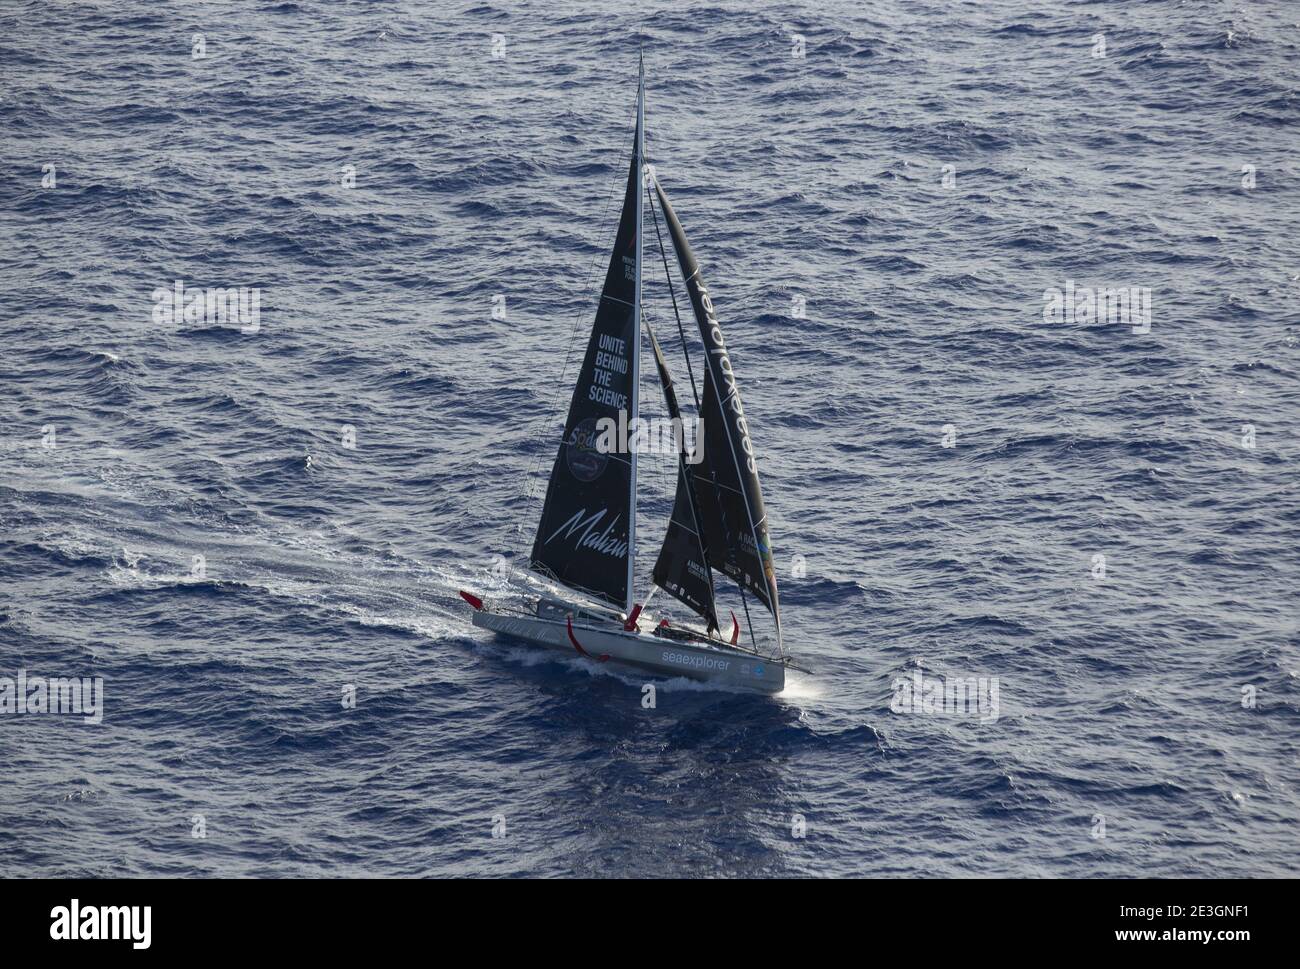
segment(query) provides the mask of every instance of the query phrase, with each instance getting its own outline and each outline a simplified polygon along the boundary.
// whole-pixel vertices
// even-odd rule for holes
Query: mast
[[[637,202],[635,232],[635,280],[633,318],[633,338],[631,342],[631,408],[628,427],[635,428],[639,414],[639,373],[642,312],[642,287],[643,213],[644,207],[640,186],[644,179],[644,57],[641,53],[639,60],[637,112],[633,167],[638,184],[636,191]],[[630,615],[635,597],[634,574],[636,551],[637,469],[637,448],[630,448],[630,495],[628,532],[626,614]]]
[[[637,452],[623,444],[616,429],[637,421],[641,310],[642,250],[643,80],[638,86],[636,127],[621,212],[586,352],[578,373],[529,560],[529,568],[551,580],[626,613],[631,607],[633,593]]]

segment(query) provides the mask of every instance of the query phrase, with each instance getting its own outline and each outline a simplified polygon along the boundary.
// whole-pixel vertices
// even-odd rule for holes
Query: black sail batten
[[[641,114],[639,97],[637,129],[621,215],[590,339],[571,401],[562,439],[550,476],[538,530],[530,557],[531,569],[620,609],[628,608],[635,539],[636,453],[597,448],[603,418],[619,424],[620,411],[624,412],[623,426],[629,426],[636,415],[639,333],[641,201]]]
[[[702,531],[694,481],[694,468],[688,460],[684,448],[679,451],[676,495],[663,545],[653,570],[653,582],[706,619],[709,631],[718,630],[714,588]],[[671,376],[656,337],[647,324],[649,334],[670,420],[681,422],[681,414]],[[704,446],[704,441],[696,441],[697,449]]]
[[[669,200],[656,179],[655,190],[675,250],[703,342],[706,362],[701,407],[704,430],[704,459],[694,473],[703,534],[710,565],[756,596],[774,614],[780,639],[779,604],[773,561],[755,455],[729,354],[697,261]]]

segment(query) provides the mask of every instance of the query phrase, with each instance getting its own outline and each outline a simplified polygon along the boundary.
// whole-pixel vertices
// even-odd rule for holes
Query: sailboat
[[[467,590],[459,594],[473,608],[472,625],[508,637],[614,666],[665,677],[684,677],[731,689],[775,694],[784,688],[787,668],[800,669],[784,651],[775,572],[754,447],[725,340],[698,263],[666,193],[645,160],[645,84],[643,59],[639,72],[634,140],[622,210],[593,326],[550,477],[529,563],[531,582],[543,588],[523,604],[491,604]],[[652,350],[669,417],[681,421],[681,410],[667,362],[642,306],[645,209],[651,212],[702,431],[689,454],[683,437],[676,437],[677,477],[674,503],[646,597],[637,602],[636,582],[638,442],[626,443],[624,428],[638,426],[642,329]],[[698,387],[658,221],[662,214],[704,349],[702,388]],[[740,624],[732,611],[730,636],[719,629],[715,573],[739,587],[751,641],[740,642]],[[645,607],[657,588],[672,596],[702,620],[682,623],[651,617]],[[757,646],[748,610],[751,598],[771,614],[776,648]]]

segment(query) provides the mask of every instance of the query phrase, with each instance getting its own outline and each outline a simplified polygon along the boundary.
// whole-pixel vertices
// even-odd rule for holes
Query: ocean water
[[[103,677],[103,717],[0,714],[0,875],[1276,876],[1295,872],[1300,841],[1300,514],[1296,306],[1300,288],[1300,7],[1272,2],[669,3],[630,8],[581,2],[14,3],[0,11],[0,233],[0,676]],[[646,710],[640,680],[488,638],[471,628],[457,589],[512,595],[501,571],[526,553],[579,349],[590,325],[631,140],[638,48],[646,54],[648,150],[699,256],[733,354],[765,485],[789,651],[814,670],[771,699],[664,682]],[[260,325],[155,319],[154,289],[256,286]],[[997,709],[912,713],[895,701],[913,677],[997,679]],[[1068,288],[1145,290],[1150,316],[1045,318],[1046,292]],[[643,464],[643,577],[667,512],[671,467]],[[649,280],[650,318],[671,334],[663,283]]]

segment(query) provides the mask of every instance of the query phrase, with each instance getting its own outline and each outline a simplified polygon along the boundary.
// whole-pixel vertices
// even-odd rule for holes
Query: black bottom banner
[[[462,945],[550,947],[560,930],[580,928],[586,948],[597,934],[636,948],[679,934],[732,947],[761,947],[763,952],[847,943],[863,954],[906,948],[911,961],[933,942],[935,959],[952,959],[958,950],[1010,953],[1029,945],[1071,952],[1205,952],[1219,959],[1251,954],[1254,944],[1282,942],[1281,920],[1295,891],[1293,881],[778,881],[686,882],[299,880],[11,880],[0,883],[0,919],[7,956],[40,949],[42,955],[149,957],[155,955],[317,954],[328,957],[410,952],[410,947],[445,935]]]

